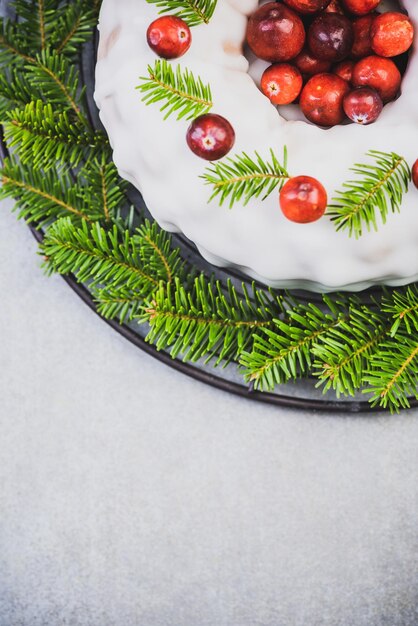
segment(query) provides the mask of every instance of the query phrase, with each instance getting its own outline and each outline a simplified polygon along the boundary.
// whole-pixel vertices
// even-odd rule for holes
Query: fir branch
[[[370,358],[378,349],[379,345],[390,332],[390,324],[387,317],[374,308],[364,306],[357,298],[351,298],[349,303],[346,317],[341,319],[337,325],[330,328],[327,333],[318,337],[312,348],[312,352],[316,359],[313,366],[315,376],[319,378],[318,386],[322,385],[325,394],[331,387],[336,391],[337,397],[341,395],[353,395],[364,385],[364,374],[366,367],[370,365]]]
[[[57,12],[60,12],[62,3],[58,0],[14,0],[16,14],[20,17],[19,28],[22,33],[22,37],[25,39],[28,49],[38,52],[45,50],[49,46],[51,34],[54,32]]]
[[[271,160],[266,162],[256,151],[254,159],[244,152],[233,158],[229,157],[224,160],[210,165],[202,176],[208,185],[212,185],[213,189],[209,202],[218,196],[221,206],[228,198],[230,208],[243,198],[245,206],[253,198],[263,195],[263,200],[277,188],[280,190],[289,177],[287,170],[287,151],[284,147],[283,166],[279,161],[271,148],[270,152]]]
[[[38,101],[26,105],[24,109],[16,109],[9,114],[9,120],[4,125],[4,134],[9,147],[14,148],[19,147],[19,158],[23,164],[32,164],[34,168],[42,167],[46,170],[54,166],[56,162],[69,167],[77,167],[81,161],[102,149],[107,145],[103,134],[94,132],[87,129],[76,120],[71,120],[66,112],[55,112],[51,105]]]
[[[23,64],[36,62],[31,45],[26,39],[19,24],[16,24],[7,19],[0,19],[0,65],[3,67],[20,66]]]
[[[51,51],[45,51],[36,57],[35,62],[27,65],[28,79],[37,91],[41,91],[45,100],[50,104],[56,104],[73,111],[75,115],[84,126],[89,126],[82,109],[82,104],[84,96],[84,89],[80,89],[79,76],[78,68],[71,61],[63,56]]]
[[[73,55],[79,51],[80,47],[91,39],[93,31],[97,23],[97,17],[95,8],[91,6],[91,0],[72,0],[68,5],[62,8],[55,22],[54,30],[50,38],[50,47],[54,49],[57,54]]]
[[[70,214],[79,219],[92,220],[99,219],[103,216],[98,214],[93,207],[88,206],[85,202],[79,186],[74,184],[67,174],[51,169],[46,172],[25,167],[16,163],[11,159],[6,159],[4,166],[0,173],[2,185],[0,189],[0,198],[14,198],[20,218],[24,218],[28,223],[34,223],[40,228],[47,224],[52,220]]]
[[[18,108],[23,108],[33,100],[41,98],[41,94],[28,80],[26,74],[16,71],[16,68],[12,68],[8,73],[0,74],[0,123],[4,123],[7,118],[7,114],[12,110]]]
[[[281,313],[283,309],[281,299],[270,297],[266,292],[254,288],[250,294],[243,284],[243,296],[239,295],[235,287],[228,281],[226,293],[219,282],[208,282],[206,277],[201,275],[195,279],[193,289],[186,288],[176,277],[175,283],[166,285],[162,283],[145,311],[144,318],[152,327],[146,339],[155,345],[158,350],[169,349],[172,357],[182,356],[183,360],[195,362],[204,357],[206,363],[215,358],[217,365],[222,362],[227,363],[232,360],[236,360],[241,352],[250,346],[254,330],[271,326],[273,318]]]
[[[90,287],[99,287],[104,286],[115,289],[123,288],[135,291],[138,297],[150,296],[158,286],[159,282],[152,269],[144,265],[137,242],[133,239],[128,231],[121,233],[115,224],[111,231],[107,231],[97,222],[92,225],[82,222],[80,227],[67,217],[57,221],[47,230],[45,238],[41,248],[41,253],[47,258],[47,271],[75,275],[79,282],[88,282]]]
[[[397,290],[390,293],[386,293],[382,300],[382,311],[390,315],[394,321],[391,330],[391,336],[395,336],[399,328],[404,325],[408,333],[411,334],[418,331],[418,284],[415,283],[405,288]]]
[[[370,386],[364,392],[372,395],[370,402],[374,406],[380,406],[384,408],[389,408],[391,412],[398,412],[402,408],[410,407],[409,396],[418,399],[418,342],[416,333],[409,333],[406,326],[400,326],[394,339],[389,339],[381,344],[378,352],[371,357],[369,370],[365,373],[364,382]]]
[[[176,71],[165,59],[156,61],[154,66],[148,65],[149,76],[140,78],[143,82],[137,88],[144,95],[142,99],[146,104],[152,104],[158,102],[163,102],[160,111],[165,112],[164,119],[168,118],[171,114],[176,113],[178,120],[184,118],[188,120],[208,112],[213,106],[210,86],[204,84],[200,77],[195,78],[192,72],[177,65]]]
[[[147,0],[148,3],[156,5],[160,9],[160,13],[171,13],[181,18],[188,23],[191,27],[196,26],[202,23],[208,24],[214,13],[217,4],[217,0]]]
[[[166,284],[173,282],[174,278],[183,282],[186,278],[186,272],[184,263],[181,258],[179,249],[172,248],[171,237],[165,232],[159,229],[156,224],[151,224],[147,219],[144,224],[138,228],[131,238],[132,242],[139,251],[141,262],[156,279]],[[100,314],[109,319],[117,318],[121,322],[130,321],[143,315],[143,309],[144,301],[140,294],[134,289],[128,288],[124,285],[117,287],[112,284],[95,290],[94,294]]]
[[[115,221],[120,213],[121,208],[129,203],[125,194],[127,186],[127,183],[119,178],[116,167],[112,161],[107,159],[105,154],[101,158],[89,159],[79,173],[79,179],[84,183],[81,191],[85,204],[95,209],[105,222]]]
[[[241,356],[240,362],[243,367],[243,373],[246,380],[254,383],[255,388],[263,390],[272,389],[277,385],[299,377],[306,376],[310,371],[313,360],[312,347],[320,338],[339,324],[344,315],[344,305],[339,301],[324,296],[325,310],[311,303],[307,304],[297,304],[286,312],[286,320],[276,318],[274,328],[263,329],[261,333],[255,333],[252,352],[244,352]]]
[[[343,183],[344,191],[337,191],[327,213],[335,224],[337,230],[348,230],[350,236],[354,235],[357,238],[362,235],[364,226],[370,231],[372,227],[377,231],[377,215],[380,215],[381,220],[384,225],[389,211],[400,212],[403,194],[407,192],[411,176],[410,168],[404,158],[394,153],[386,153],[372,150],[367,153],[374,161],[370,164],[356,164],[351,170],[357,175],[356,179]]]

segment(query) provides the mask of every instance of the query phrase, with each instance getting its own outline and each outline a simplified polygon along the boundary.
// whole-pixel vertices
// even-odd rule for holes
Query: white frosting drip
[[[210,189],[200,177],[208,163],[193,155],[184,140],[188,123],[172,117],[164,121],[157,105],[145,105],[136,87],[156,58],[146,43],[145,33],[150,22],[157,17],[157,9],[143,0],[103,0],[100,20],[100,46],[96,74],[96,99],[114,151],[114,159],[120,173],[141,191],[151,213],[162,227],[170,231],[181,231],[196,244],[203,256],[216,265],[237,267],[249,275],[275,287],[302,287],[321,291],[337,289],[358,290],[377,283],[404,284],[418,279],[418,191],[412,186],[404,198],[400,214],[390,215],[385,225],[379,224],[378,232],[366,233],[359,239],[350,238],[346,232],[337,232],[327,216],[312,224],[300,225],[288,221],[279,210],[277,193],[273,193],[266,201],[253,200],[246,206],[237,203],[232,210],[213,201],[208,204]],[[352,124],[324,130],[304,121],[284,119],[257,88],[249,73],[249,63],[242,53],[248,15],[258,7],[258,0],[220,0],[210,25],[202,25],[192,29],[193,42],[189,51],[179,62],[210,83],[214,101],[213,112],[225,116],[234,126],[237,138],[233,153],[258,151],[267,157],[271,146],[280,156],[284,145],[288,146],[290,175],[306,174],[317,178],[325,185],[330,198],[350,176],[349,169],[355,162],[364,162],[368,149],[398,152],[411,164],[418,158],[418,56],[414,49],[402,86],[402,95],[399,100],[386,106],[377,122],[365,127]],[[416,0],[404,0],[404,6],[418,29],[418,4]],[[261,68],[255,64],[250,73],[257,77]]]

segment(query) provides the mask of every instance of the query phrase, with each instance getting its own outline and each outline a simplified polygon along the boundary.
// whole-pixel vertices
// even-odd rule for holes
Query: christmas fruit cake
[[[418,0],[403,0],[402,4],[383,0],[287,0],[266,3],[255,0],[102,0],[95,96],[103,123],[109,135],[119,173],[140,190],[152,215],[164,229],[185,234],[211,264],[238,269],[271,286],[283,288],[304,288],[317,291],[348,290],[357,291],[376,284],[401,285],[418,280],[418,58],[414,42],[418,19]]]

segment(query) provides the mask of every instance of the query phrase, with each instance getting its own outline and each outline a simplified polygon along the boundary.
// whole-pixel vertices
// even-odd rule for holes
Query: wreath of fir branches
[[[126,193],[128,187],[118,176],[106,137],[91,126],[84,89],[79,77],[80,48],[90,39],[97,20],[99,0],[16,0],[13,4],[20,21],[1,20],[0,46],[1,77],[0,82],[0,115],[10,155],[3,164],[0,196],[14,198],[18,215],[45,233],[40,250],[47,271],[73,275],[77,281],[87,285],[102,316],[125,323],[149,324],[148,341],[177,358],[192,362],[203,360],[219,366],[236,362],[245,380],[259,390],[273,389],[278,384],[305,377],[314,377],[325,392],[349,397],[361,391],[369,395],[371,404],[395,411],[409,406],[411,397],[418,399],[418,285],[384,290],[368,305],[355,296],[340,294],[323,296],[321,304],[310,303],[293,293],[220,281],[205,273],[199,273],[184,260],[168,234],[149,221],[133,216]],[[235,160],[215,164],[206,172],[207,180],[221,201],[247,201],[251,195],[262,196],[281,185],[287,176],[286,153],[282,161],[272,153],[268,162],[259,155],[240,154]],[[209,21],[217,2],[212,0],[147,0],[163,10],[186,16],[191,25]],[[174,77],[178,86],[211,104],[210,90],[201,79],[178,72]],[[397,155],[372,154],[397,175],[402,186],[410,173]],[[379,193],[382,204],[387,190],[376,172],[359,167],[358,174],[366,171],[372,187],[366,190],[354,182],[359,194]],[[190,105],[168,98],[165,113],[193,114]],[[341,193],[335,206],[344,207],[353,199]],[[339,227],[349,227],[342,212],[335,209]],[[143,87],[146,97],[163,102],[151,88]],[[392,211],[399,207],[399,196],[392,193]],[[232,187],[221,183],[227,177],[234,179]],[[160,63],[163,79],[168,69]],[[249,180],[250,194],[242,179]]]

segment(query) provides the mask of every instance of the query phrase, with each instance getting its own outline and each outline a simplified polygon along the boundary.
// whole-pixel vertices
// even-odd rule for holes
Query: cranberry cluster
[[[264,71],[261,81],[262,92],[276,105],[285,105],[299,100],[300,108],[308,120],[321,126],[329,127],[343,122],[348,117],[355,123],[368,124],[375,121],[386,103],[396,98],[400,89],[402,77],[398,64],[403,54],[410,50],[414,37],[414,26],[406,14],[394,11],[378,14],[379,0],[283,0],[262,5],[249,19],[247,31],[247,43],[256,56],[273,64]]]

